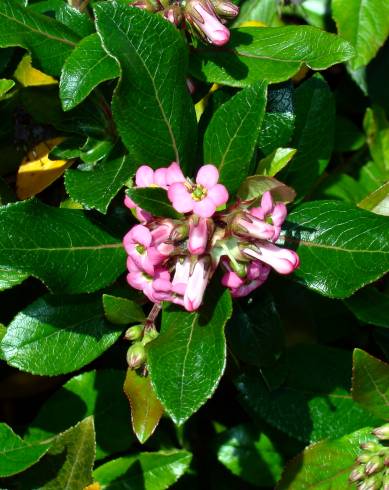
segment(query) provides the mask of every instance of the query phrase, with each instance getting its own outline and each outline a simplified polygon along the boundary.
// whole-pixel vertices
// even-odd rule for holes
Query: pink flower
[[[184,296],[184,306],[186,310],[191,312],[197,310],[200,306],[202,302],[205,290],[209,280],[211,270],[209,260],[206,256],[198,260],[195,264],[192,273],[190,274],[186,290]]]
[[[167,183],[166,182],[167,168],[160,168],[154,171],[152,168],[146,165],[141,165],[138,169],[135,176],[135,181],[136,187],[142,188],[149,187],[159,187],[166,188]]]
[[[189,226],[189,235],[188,248],[189,252],[193,255],[200,255],[204,253],[207,247],[208,239],[208,224],[206,218],[200,218],[194,217],[190,219]]]
[[[124,247],[127,253],[137,267],[148,274],[153,275],[154,271],[154,266],[161,262],[163,260],[164,256],[158,252],[156,248],[152,246],[152,235],[149,229],[143,225],[136,225],[124,236],[123,243]]]
[[[200,36],[204,38],[209,42],[218,46],[222,46],[228,42],[230,37],[230,31],[222,24],[217,16],[213,7],[209,0],[189,0],[186,5],[185,10],[185,15],[189,21],[198,32]]]
[[[242,252],[247,256],[268,264],[280,274],[289,274],[299,266],[299,257],[294,251],[278,247],[271,243],[266,242],[256,243],[257,247],[249,246],[242,247]]]
[[[245,281],[234,272],[232,271],[227,271],[222,277],[221,281],[222,285],[231,289],[234,289],[239,287],[243,285]]]
[[[185,293],[189,281],[191,266],[191,258],[188,256],[184,258],[178,258],[176,264],[175,273],[172,282],[172,290],[177,294],[183,297]]]
[[[219,173],[216,167],[212,165],[204,165],[198,171],[196,179],[196,184],[191,184],[188,182],[176,182],[169,186],[168,191],[168,197],[176,211],[183,213],[193,212],[203,218],[209,218],[215,213],[216,208],[224,204],[228,201],[228,193],[225,187],[218,183]]]
[[[274,226],[274,235],[271,241],[276,241],[279,237],[282,225],[287,215],[287,209],[284,203],[279,203],[275,204],[272,197],[271,193],[267,190],[263,195],[261,201],[261,207],[252,208],[249,212],[255,217],[269,224]]]
[[[240,213],[234,218],[232,228],[235,234],[245,237],[250,237],[258,239],[269,240],[273,239],[275,231],[274,226],[263,221],[248,213]]]

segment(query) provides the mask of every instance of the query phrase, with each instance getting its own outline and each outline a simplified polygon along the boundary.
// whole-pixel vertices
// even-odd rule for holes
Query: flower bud
[[[366,452],[365,452],[361,454],[356,458],[356,462],[360,464],[365,464],[369,462],[372,456],[370,453]]]
[[[349,481],[351,482],[355,482],[363,480],[365,478],[364,467],[362,466],[356,466],[358,467],[354,468],[349,477]]]
[[[153,329],[149,329],[146,331],[145,332],[142,340],[142,344],[145,345],[154,340],[158,337],[159,333],[155,328],[151,328]]]
[[[204,253],[207,247],[208,240],[209,236],[209,231],[208,220],[205,218],[201,218],[196,216],[192,216],[189,221],[189,235],[188,248],[189,252],[193,255],[200,255]]]
[[[382,458],[377,455],[378,456],[372,456],[370,460],[366,463],[365,470],[366,475],[371,475],[381,470],[384,466],[384,462]]]
[[[362,484],[358,486],[358,490],[381,490],[382,476],[381,474],[377,474],[377,475],[372,476],[364,480]]]
[[[382,446],[381,445],[377,443],[372,441],[367,441],[369,442],[362,443],[360,446],[360,448],[371,453],[375,453],[379,452],[382,448]]]
[[[173,229],[170,234],[170,240],[174,242],[183,240],[187,238],[189,234],[189,227],[187,223],[181,223],[176,225]]]
[[[228,42],[230,37],[230,32],[220,21],[215,12],[210,0],[187,0],[185,8],[185,16],[190,24],[192,25],[202,39],[218,46],[222,46]]]
[[[388,423],[373,430],[372,432],[378,439],[383,440],[389,440],[389,423]]]
[[[126,340],[133,341],[140,339],[142,335],[144,327],[144,325],[140,324],[141,325],[136,325],[131,327],[126,330],[124,337]]]
[[[127,362],[130,369],[136,369],[142,366],[144,363],[146,359],[146,354],[144,346],[140,342],[136,342],[128,349],[127,354]]]
[[[239,13],[239,7],[231,2],[223,0],[211,0],[212,4],[214,7],[216,13],[221,17],[228,19],[232,19],[236,17]]]

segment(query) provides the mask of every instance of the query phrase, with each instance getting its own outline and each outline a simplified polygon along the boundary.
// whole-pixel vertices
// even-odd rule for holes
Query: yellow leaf
[[[95,482],[96,483],[93,483],[84,488],[84,490],[101,490],[101,487],[99,483]]]
[[[245,21],[241,23],[240,23],[238,27],[267,27],[267,25],[263,22],[261,21],[251,20],[249,21]]]
[[[214,83],[211,87],[208,93],[200,100],[195,104],[195,110],[197,121],[199,121],[207,105],[208,101],[209,98],[211,94],[220,88],[220,85]]]
[[[34,86],[51,85],[59,83],[54,78],[32,67],[31,56],[25,55],[20,62],[15,71],[14,76],[19,83],[25,87]]]
[[[48,155],[52,148],[62,142],[64,138],[55,138],[39,144],[30,151],[27,156],[22,162],[18,170],[16,185],[16,189],[17,197],[22,200],[33,196],[44,190],[49,186],[64,173],[65,169],[71,165],[72,160],[49,160]]]

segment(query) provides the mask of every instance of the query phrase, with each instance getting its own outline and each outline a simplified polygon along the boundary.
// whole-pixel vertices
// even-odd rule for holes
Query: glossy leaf
[[[38,277],[53,291],[65,293],[92,292],[114,281],[125,270],[125,256],[121,242],[88,220],[81,211],[53,208],[33,199],[22,203],[11,204],[0,208],[0,264],[2,268]]]
[[[376,54],[389,34],[389,3],[378,0],[369,0],[369,2],[362,2],[359,0],[333,0],[332,5],[332,11],[340,36],[349,41],[355,48],[356,54],[350,61],[351,66],[354,70],[367,64]]]
[[[387,421],[389,420],[389,386],[388,382],[389,376],[389,364],[383,362],[360,349],[355,349],[353,355],[353,380],[352,391],[353,399],[359,403],[366,410],[374,415]]]
[[[301,261],[300,267],[295,271],[296,278],[308,287],[326,296],[337,298],[343,298],[348,296],[365,285],[376,280],[389,270],[389,233],[388,218],[365,211],[346,203],[331,201],[313,201],[297,207],[288,217],[289,227],[286,236],[286,243],[296,249]]]
[[[104,51],[101,42],[96,32],[84,38],[76,47],[67,59],[62,69],[60,85],[60,96],[64,110],[69,110],[73,108],[85,99],[93,89],[103,82],[120,76],[119,67],[116,61]]]
[[[167,412],[176,424],[180,425],[194,413],[214,392],[224,371],[226,358],[226,347],[224,333],[224,327],[231,314],[231,300],[227,291],[217,297],[215,291],[211,291],[206,302],[199,312],[189,313],[178,308],[168,308],[163,312],[161,333],[157,339],[148,345],[148,366],[154,390]]]
[[[107,319],[113,324],[126,325],[130,323],[141,322],[145,320],[145,316],[140,306],[132,300],[112,295],[104,294],[103,297],[103,301],[104,313]]]
[[[294,132],[291,146],[297,149],[297,153],[293,160],[280,175],[280,179],[295,189],[299,197],[303,197],[324,171],[329,161],[333,147],[335,118],[335,109],[333,97],[327,83],[318,75],[303,83],[295,92],[295,111],[296,115]]]
[[[161,17],[136,8],[128,8],[128,5],[111,2],[97,4],[95,9],[97,29],[105,50],[118,62],[121,68],[121,77],[113,96],[112,105],[113,115],[119,132],[133,159],[138,163],[146,162],[155,168],[178,160],[184,167],[191,160],[196,142],[196,123],[194,109],[186,85],[187,52],[182,37],[175,27]]]
[[[239,92],[224,104],[216,111],[207,128],[204,138],[204,157],[205,163],[211,163],[218,167],[220,175],[220,181],[232,193],[238,189],[239,185],[249,173],[251,164],[264,115],[266,104],[266,95],[267,85],[263,82],[258,82]]]
[[[10,288],[19,284],[29,277],[29,274],[14,269],[6,266],[0,266],[0,291]]]
[[[285,167],[289,163],[296,153],[297,150],[292,148],[278,148],[273,152],[259,162],[255,173],[261,175],[273,177]]]
[[[0,7],[0,20],[1,24],[0,43],[0,47],[4,47],[19,46],[28,50],[32,57],[34,64],[44,72],[54,76],[58,75],[66,58],[70,53],[78,41],[78,36],[71,30],[59,22],[49,17],[31,11],[23,7],[14,0],[2,0]]]
[[[71,372],[87,364],[100,355],[114,343],[122,332],[121,328],[108,323],[105,319],[100,296],[52,296],[48,295],[37,300],[19,313],[8,327],[7,332],[0,345],[4,358],[10,365],[31,373],[43,375],[56,375]]]
[[[361,322],[365,323],[389,328],[389,295],[379,292],[375,287],[367,287],[362,289],[349,298],[344,301],[346,305],[355,315]]]
[[[127,450],[134,441],[130,426],[130,417],[126,400],[122,392],[122,388],[125,372],[111,369],[101,369],[83,373],[72,378],[68,381],[46,401],[35,418],[30,425],[25,439],[31,444],[37,441],[48,439],[66,430],[75,425],[85,417],[93,415],[96,432],[96,459],[101,459],[111,454]]]
[[[371,435],[371,428],[364,428],[360,430],[344,436],[338,439],[322,441],[308,447],[288,464],[280,482],[277,484],[277,490],[323,490],[349,488],[350,484],[348,479],[351,472],[355,466],[355,460],[361,451],[359,445],[377,439]]]
[[[380,420],[370,415],[362,409],[353,401],[350,393],[351,363],[351,357],[348,352],[313,344],[297,346],[288,351],[287,358],[286,380],[282,386],[270,392],[264,382],[255,371],[240,375],[235,382],[240,395],[240,401],[256,422],[263,420],[285,433],[303,442],[313,442],[328,437],[333,438],[338,437],[370,424],[379,424]]]
[[[166,190],[159,188],[137,188],[133,187],[126,190],[126,193],[138,206],[154,215],[169,218],[176,218],[180,217],[180,213],[176,212],[168,198]]]
[[[66,190],[71,198],[82,205],[87,208],[93,208],[105,214],[110,203],[126,182],[134,172],[134,168],[130,158],[126,155],[117,156],[112,154],[105,159],[94,166],[90,169],[70,169],[66,172],[65,179]]]
[[[140,443],[145,443],[155,430],[163,413],[163,407],[155,394],[149,376],[142,376],[132,369],[128,369],[124,385],[124,391],[129,401],[131,408],[131,416],[133,429]]]
[[[93,476],[100,486],[101,490],[124,490],[130,487],[133,490],[165,490],[178,480],[188,468],[191,460],[191,454],[183,450],[173,450],[171,451],[161,451],[153,453],[139,453],[138,455],[123,457],[114,460],[104,464],[94,471]]]
[[[26,469],[34,464],[46,453],[50,446],[50,442],[37,442],[32,444],[25,441],[12,431],[12,430],[6,423],[0,423],[0,477],[7,477],[20,472]]]
[[[217,454],[218,460],[230,470],[235,475],[252,484],[256,487],[261,486],[269,486],[274,487],[275,482],[280,478],[282,470],[282,458],[270,440],[264,433],[260,433],[255,427],[247,424],[233,427],[233,428],[221,433],[217,440]]]
[[[297,73],[301,67],[305,65],[315,70],[323,70],[333,65],[350,59],[354,54],[352,46],[342,38],[310,26],[289,26],[267,28],[248,27],[231,30],[231,39],[226,49],[218,50],[208,46],[197,48],[191,60],[190,70],[196,77],[209,82],[238,87],[247,86],[260,79],[272,83],[281,82],[287,80]]]

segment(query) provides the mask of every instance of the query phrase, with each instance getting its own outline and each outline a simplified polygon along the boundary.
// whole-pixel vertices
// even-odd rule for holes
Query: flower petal
[[[203,218],[208,218],[212,216],[215,212],[216,210],[216,206],[214,202],[210,197],[207,197],[200,201],[193,201],[194,205],[193,204],[193,209],[194,213]]]
[[[220,184],[216,184],[216,185],[209,189],[208,192],[207,196],[211,198],[217,207],[218,207],[225,204],[228,200],[229,195],[227,190],[224,185]]]
[[[198,172],[196,178],[196,183],[200,184],[208,189],[210,189],[217,184],[219,177],[219,172],[217,168],[213,165],[208,164],[201,167]]]
[[[167,166],[166,182],[168,186],[178,182],[185,182],[185,177],[181,169],[179,164],[176,162],[172,162],[170,166],[168,168]]]
[[[193,210],[193,206],[194,202],[190,194],[183,183],[175,183],[169,186],[168,193],[168,197],[176,211],[183,213],[189,212]]]
[[[137,173],[136,171],[135,182],[137,187],[148,187],[154,184],[154,172],[152,168],[146,165],[142,165],[142,166],[138,168]]]
[[[130,235],[133,242],[134,243],[140,244],[144,246],[145,247],[149,247],[152,241],[152,236],[150,231],[146,226],[142,225],[135,225],[130,231]]]

